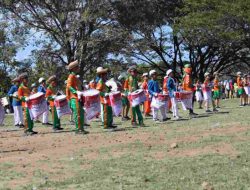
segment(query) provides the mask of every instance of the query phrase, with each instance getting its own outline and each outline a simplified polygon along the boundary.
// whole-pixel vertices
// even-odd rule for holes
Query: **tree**
[[[107,57],[110,54],[118,52],[120,48],[122,48],[124,43],[126,43],[127,36],[125,32],[121,31],[118,24],[113,20],[108,1],[90,0],[83,1],[79,0],[68,1],[66,0],[61,1],[47,0],[2,0],[0,6],[9,14],[5,14],[5,17],[11,19],[15,18],[19,22],[21,22],[28,28],[44,34],[39,43],[41,46],[40,54],[45,57],[52,57],[58,61],[54,64],[61,65],[65,65],[74,60],[79,60],[81,70],[80,75],[82,76],[93,68],[104,64]]]

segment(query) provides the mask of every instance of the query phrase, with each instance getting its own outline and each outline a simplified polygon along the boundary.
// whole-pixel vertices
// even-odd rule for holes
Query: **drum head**
[[[29,97],[30,100],[38,98],[44,95],[45,94],[41,92],[37,92],[39,93],[36,93],[30,96]]]
[[[99,91],[94,89],[91,89],[83,92],[83,96],[94,96],[99,94]]]
[[[57,101],[61,101],[66,99],[66,95],[60,95],[56,97],[55,100]]]

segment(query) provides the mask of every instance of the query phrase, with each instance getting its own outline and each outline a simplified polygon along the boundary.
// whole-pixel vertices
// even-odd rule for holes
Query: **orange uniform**
[[[79,81],[75,74],[73,73],[71,73],[68,78],[67,80],[66,95],[68,100],[74,98],[74,99],[78,99],[78,97],[76,91],[79,90],[80,90],[79,87]]]
[[[183,79],[183,90],[186,91],[194,91],[192,80],[192,79],[190,74],[185,74],[184,78]]]
[[[19,99],[23,100],[22,101],[22,107],[26,107],[25,98],[31,95],[31,93],[30,89],[26,86],[25,87],[22,83],[22,86],[21,84],[18,90],[18,95]]]
[[[237,77],[237,84],[238,88],[243,88],[243,82],[241,78],[242,77]]]
[[[219,91],[219,81],[220,80],[216,79],[214,81],[214,86],[213,90],[215,91]]]
[[[52,96],[56,95],[56,93],[54,89],[50,86],[49,86],[46,91],[46,95],[45,96],[48,100],[51,107],[54,107],[54,102],[52,98]]]
[[[150,107],[151,103],[149,96],[148,89],[148,81],[146,80],[144,80],[142,84],[142,89],[145,91],[147,99],[144,103],[144,113],[145,115],[149,115],[151,111]]]

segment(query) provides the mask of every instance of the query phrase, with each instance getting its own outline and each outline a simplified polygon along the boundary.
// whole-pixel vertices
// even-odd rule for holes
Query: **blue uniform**
[[[148,83],[148,90],[151,96],[153,97],[155,93],[160,93],[161,91],[159,87],[159,85],[158,81],[152,80],[151,79]]]
[[[174,96],[174,91],[175,93],[177,89],[176,88],[176,84],[174,79],[170,77],[169,77],[167,82],[167,86],[169,93],[170,98],[173,98]]]
[[[13,85],[10,89],[8,93],[8,96],[12,96],[14,93],[18,91],[18,86],[17,85]],[[21,102],[16,98],[13,97],[12,104],[12,106],[21,106]]]
[[[46,93],[46,88],[43,86],[41,85],[39,86],[37,91],[40,92],[44,93],[45,95]]]

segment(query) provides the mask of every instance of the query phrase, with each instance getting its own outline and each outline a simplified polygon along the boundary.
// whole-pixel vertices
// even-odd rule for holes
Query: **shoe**
[[[113,125],[109,126],[114,129],[115,128],[117,128],[117,126]]]
[[[239,107],[243,107],[245,106],[241,104],[240,106],[239,104]]]
[[[124,119],[130,120],[131,118],[127,116],[123,118],[126,118]]]
[[[28,136],[38,134],[38,132],[36,132],[32,130],[33,131],[25,130],[24,133],[26,133],[24,134]]]
[[[216,108],[220,109],[222,107],[218,106]]]
[[[59,127],[55,128],[52,129],[55,131],[59,131],[64,129],[60,127]]]
[[[188,114],[191,116],[196,116],[199,115],[193,112]]]
[[[178,121],[180,118],[177,116],[173,118],[174,121]]]
[[[42,123],[42,125],[47,125],[52,126],[54,124],[52,124],[48,122],[49,123]]]
[[[89,127],[91,125],[89,124],[85,124],[83,125]]]
[[[24,125],[23,124],[19,124],[19,128],[24,128]]]
[[[215,108],[214,110],[213,108],[213,112],[217,112],[219,111]]]
[[[123,116],[121,120],[123,121],[127,121],[128,119],[124,117]]]
[[[20,126],[21,125],[17,124],[14,126],[19,128]]]
[[[145,127],[145,125],[146,124],[142,123],[141,122],[140,127]]]
[[[209,110],[204,111],[207,113],[211,113],[213,111]]]
[[[89,132],[84,130],[84,129],[80,130],[76,130],[75,133],[76,134],[88,134]]]
[[[133,122],[131,123],[133,127],[137,127],[138,123],[137,125],[137,122]]]
[[[166,118],[162,120],[163,122],[168,120],[170,118]]]

